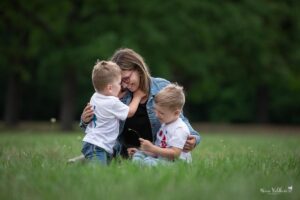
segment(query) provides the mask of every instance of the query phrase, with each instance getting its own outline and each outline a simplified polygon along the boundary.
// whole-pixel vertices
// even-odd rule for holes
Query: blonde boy
[[[121,71],[119,67],[116,63],[109,61],[100,61],[94,66],[92,74],[92,80],[95,92],[91,98],[90,103],[93,107],[94,113],[94,117],[85,130],[86,134],[83,140],[84,142],[82,152],[86,159],[100,161],[101,164],[107,165],[112,157],[113,151],[113,147],[119,134],[119,120],[124,120],[128,117],[133,116],[136,111],[141,99],[144,95],[144,93],[140,91],[135,93],[132,101],[129,106],[126,105],[121,102],[118,97],[121,87]]]
[[[178,158],[187,162],[191,162],[192,158],[190,153],[183,152],[183,148],[188,136],[190,132],[187,126],[180,117],[179,117],[185,102],[185,96],[182,87],[176,84],[170,84],[160,91],[155,97],[155,109],[156,115],[159,120],[162,124],[160,130],[157,132],[155,144],[152,144],[150,141],[140,138],[140,149],[136,151],[132,158],[133,162],[147,165],[154,166],[160,163],[167,163],[174,160]]]

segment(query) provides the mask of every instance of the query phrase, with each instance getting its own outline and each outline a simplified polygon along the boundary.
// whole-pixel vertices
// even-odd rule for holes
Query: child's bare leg
[[[83,162],[85,159],[84,155],[82,153],[81,155],[70,159],[67,161],[68,164],[71,163]]]

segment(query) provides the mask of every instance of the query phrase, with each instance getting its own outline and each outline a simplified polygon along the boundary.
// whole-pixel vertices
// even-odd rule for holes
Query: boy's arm
[[[128,116],[128,118],[133,116],[135,113],[138,107],[141,100],[146,94],[142,91],[140,89],[138,90],[135,92],[134,92],[132,101],[131,102],[129,105],[129,110],[127,118]]]
[[[139,138],[141,145],[141,150],[150,152],[156,155],[167,158],[171,160],[173,160],[177,158],[180,154],[182,150],[178,148],[174,147],[166,148],[161,148],[157,146],[152,144],[150,141]]]
[[[135,113],[141,100],[141,97],[137,96],[134,96],[130,104],[129,105],[129,111],[127,117],[128,118],[132,117]]]

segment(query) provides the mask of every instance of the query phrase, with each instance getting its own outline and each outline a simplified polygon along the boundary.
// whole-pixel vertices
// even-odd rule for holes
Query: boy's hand
[[[125,87],[125,89],[121,89],[118,95],[119,100],[120,99],[123,98],[128,91],[126,89]]]
[[[151,152],[153,147],[153,145],[150,141],[140,138],[139,137],[140,142],[140,146],[141,144],[140,149],[143,151],[147,151]]]
[[[134,153],[139,149],[136,148],[127,148],[127,150],[129,157],[132,157]]]
[[[142,90],[139,89],[137,90],[133,93],[134,98],[140,98],[141,99],[146,96],[146,92],[145,94]]]

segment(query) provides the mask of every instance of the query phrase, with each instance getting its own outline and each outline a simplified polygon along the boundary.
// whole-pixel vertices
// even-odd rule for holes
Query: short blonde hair
[[[177,83],[171,83],[160,91],[155,97],[155,104],[159,106],[168,108],[168,109],[173,110],[180,109],[181,111],[185,103],[185,95],[183,89],[183,87],[178,85]]]
[[[96,91],[103,91],[107,85],[111,83],[116,80],[120,75],[121,77],[121,71],[119,67],[116,63],[109,61],[97,61],[93,69],[92,74],[92,82],[94,87]]]
[[[139,72],[140,76],[140,83],[139,88],[144,92],[147,94],[149,93],[150,85],[151,78],[149,70],[142,56],[141,56],[133,50],[128,48],[122,48],[117,50],[111,58],[111,61],[115,62],[119,67],[120,65],[121,70],[136,70]]]

